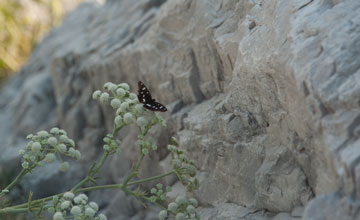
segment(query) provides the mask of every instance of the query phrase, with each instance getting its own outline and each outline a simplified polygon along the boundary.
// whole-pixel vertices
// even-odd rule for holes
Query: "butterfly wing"
[[[140,102],[141,103],[146,104],[144,103],[149,103],[154,101],[156,100],[153,100],[149,91],[145,85],[140,81],[138,83],[138,98]]]
[[[149,91],[145,85],[140,80],[138,83],[138,96],[139,102],[143,104],[144,108],[148,109],[152,111],[159,111],[163,112],[167,111],[167,108],[163,105],[155,101],[155,99],[152,99],[151,95]]]
[[[144,103],[143,106],[147,109],[154,111],[158,111],[165,112],[167,111],[167,108],[163,105],[157,102],[154,101],[149,103]]]

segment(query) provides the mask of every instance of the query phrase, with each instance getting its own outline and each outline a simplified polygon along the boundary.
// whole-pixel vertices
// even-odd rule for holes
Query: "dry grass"
[[[17,0],[0,0],[0,79],[0,83],[12,73],[20,68],[26,61],[29,55],[36,44],[49,30],[61,22],[61,20],[66,11],[65,6],[65,0],[27,0],[23,1]],[[73,0],[71,4],[75,5],[74,2],[78,3],[83,0]]]

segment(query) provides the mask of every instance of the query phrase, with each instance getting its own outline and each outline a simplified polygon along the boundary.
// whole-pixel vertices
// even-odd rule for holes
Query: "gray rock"
[[[271,219],[272,215],[268,213],[263,210],[257,210],[252,208],[248,208],[229,203],[224,203],[212,208],[202,208],[199,210],[200,216],[201,214],[201,219],[212,220],[219,220],[217,219],[226,220],[266,220]]]
[[[198,164],[201,180],[200,189],[194,193],[201,205],[204,219],[242,219],[299,218],[289,213],[297,207],[305,206],[303,219],[325,219],[330,215],[336,219],[357,219],[357,211],[347,212],[348,208],[359,201],[360,173],[360,63],[358,58],[360,54],[359,0],[325,1],[300,0],[296,1],[255,1],[215,0],[137,1],[119,1],[108,1],[104,6],[84,4],[66,18],[61,26],[50,33],[34,52],[27,65],[4,87],[0,96],[0,144],[2,152],[0,166],[14,170],[18,161],[17,152],[24,143],[24,135],[57,125],[68,131],[70,137],[75,139],[85,156],[82,162],[85,166],[102,152],[102,137],[111,130],[114,114],[111,109],[92,100],[91,93],[108,81],[130,83],[133,92],[137,90],[137,81],[142,80],[148,87],[153,97],[170,107],[168,113],[162,114],[170,121],[167,129],[157,128],[154,132],[160,151],[146,159],[140,176],[147,177],[167,169],[167,146],[170,135],[177,134],[180,144]],[[136,128],[131,127],[120,132],[124,158],[112,159],[105,182],[120,181],[126,173],[127,167],[137,161]],[[126,196],[121,194],[106,206],[106,212],[118,219],[147,215],[139,206],[121,202]],[[253,213],[253,217],[247,217],[243,213]],[[154,183],[150,183],[143,188],[149,189]],[[39,181],[35,181],[30,187],[35,187]],[[50,174],[47,182],[56,175]],[[343,193],[332,196],[335,191]],[[174,183],[169,177],[167,183]],[[121,209],[126,214],[118,214]]]
[[[300,206],[299,206],[297,207],[296,207],[292,210],[291,215],[293,217],[302,217],[304,211],[304,207]]]
[[[306,207],[303,215],[303,219],[308,220],[336,220],[340,219],[347,220],[356,220],[360,219],[360,202],[351,196],[347,197],[343,197],[336,193],[333,194],[321,195],[312,200]]]
[[[278,214],[271,219],[273,220],[299,220],[302,218],[293,217],[288,213],[280,213]]]

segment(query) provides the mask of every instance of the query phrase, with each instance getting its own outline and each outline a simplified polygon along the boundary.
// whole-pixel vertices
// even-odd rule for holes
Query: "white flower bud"
[[[52,207],[50,207],[46,210],[51,214],[53,214],[55,211],[56,210]]]
[[[95,215],[95,211],[91,208],[89,207],[85,209],[85,215],[89,217],[93,217]]]
[[[182,154],[180,156],[179,154],[179,159],[181,159],[183,161],[188,161],[189,160],[187,156],[188,155]]]
[[[34,162],[35,160],[36,162],[36,158],[35,155],[31,155],[30,154],[29,159]]]
[[[120,126],[123,122],[123,120],[121,116],[119,115],[115,117],[115,124],[116,126]]]
[[[159,220],[164,220],[167,216],[167,211],[165,210],[163,210],[159,212]]]
[[[75,142],[71,139],[68,140],[68,141],[71,146],[74,147],[75,146]]]
[[[50,153],[46,154],[46,155],[44,160],[49,163],[50,163],[54,162],[56,158],[55,154],[51,153]]]
[[[128,84],[126,83],[122,83],[118,85],[120,86],[118,87],[120,87],[128,91],[129,91],[130,88]]]
[[[137,96],[135,93],[130,93],[129,98],[133,100],[137,100],[138,97]]]
[[[52,145],[50,146],[55,146],[57,143],[57,139],[55,137],[51,137],[49,138],[48,139],[48,144]]]
[[[116,111],[116,115],[122,115],[120,114],[124,111],[121,111],[124,109],[118,108]]]
[[[110,149],[111,149],[109,145],[104,145],[103,148],[105,151],[110,151]]]
[[[31,147],[32,152],[37,153],[39,152],[41,148],[41,144],[38,142],[34,142]]]
[[[38,136],[43,138],[48,136],[48,132],[43,130],[38,132],[37,133]]]
[[[65,195],[63,197],[66,199],[70,199],[70,200],[74,198],[74,194],[71,192],[67,192],[63,194]]]
[[[192,205],[188,205],[186,209],[188,213],[192,214],[196,212],[195,207]]]
[[[146,155],[149,153],[149,150],[145,148],[143,150],[142,148],[142,152],[145,156]]]
[[[67,143],[69,139],[66,135],[62,135],[60,136],[59,137],[59,141],[63,143]]]
[[[80,204],[82,200],[82,198],[78,196],[77,195],[74,199],[74,201],[76,204]]]
[[[78,195],[82,200],[87,201],[88,201],[88,198],[86,194],[81,194],[79,195]]]
[[[117,90],[117,85],[116,85],[112,83],[109,85],[109,91],[115,92],[116,88]]]
[[[146,118],[142,117],[138,117],[137,121],[137,125],[141,127],[145,126],[146,124],[147,126],[148,120],[147,122]]]
[[[108,82],[104,84],[104,89],[109,90],[110,90],[110,87],[113,87],[114,83],[110,82]],[[115,84],[115,86],[116,86],[116,85]]]
[[[94,202],[90,202],[89,205],[93,210],[98,211],[99,209],[98,204]]]
[[[63,202],[62,202],[60,207],[61,207],[62,210],[67,209],[70,207],[70,202],[69,201],[65,201]]]
[[[29,167],[29,163],[25,161],[25,162],[22,163],[22,167],[25,169],[27,169]]]
[[[51,129],[50,132],[50,133],[54,134],[58,134],[59,132],[59,128],[55,127]]]
[[[99,216],[98,214],[99,220],[107,220],[107,217],[103,214],[99,214]]]
[[[53,216],[53,220],[64,220],[63,216],[61,212],[56,212]]]
[[[110,105],[115,109],[119,108],[121,104],[121,101],[119,99],[115,98],[111,101]]]
[[[81,152],[79,150],[75,150],[75,158],[78,160],[80,160],[81,156]]]
[[[186,203],[186,198],[183,196],[178,196],[175,201],[178,205],[181,205]]]
[[[95,90],[97,91],[94,91],[93,95],[92,93],[92,98],[95,100],[100,98],[101,92],[100,90]]]
[[[135,108],[138,113],[143,113],[144,111],[144,109],[143,104],[139,104],[135,105]]]
[[[81,213],[81,208],[78,206],[73,206],[71,210],[71,214],[72,214],[76,216],[76,215],[80,215]]]
[[[70,149],[69,147],[68,153],[69,153],[71,157],[75,157],[76,151],[72,146]]]
[[[61,153],[63,153],[67,151],[67,148],[65,144],[59,144],[57,147],[58,151]]]
[[[186,217],[183,213],[179,213],[177,214],[175,219],[178,220],[185,220],[186,218]]]
[[[172,212],[176,212],[176,211],[178,208],[178,204],[174,202],[171,202],[170,204],[169,202],[168,209],[169,210]]]
[[[68,162],[64,162],[60,164],[60,166],[59,170],[63,172],[66,172],[69,168],[69,163]]]
[[[124,117],[124,121],[126,124],[130,124],[134,122],[134,118],[132,114],[128,112],[126,113],[125,113]]]
[[[125,96],[126,92],[123,88],[119,88],[116,90],[116,94],[121,97]]]
[[[193,205],[195,207],[199,206],[198,205],[198,201],[194,198],[190,198],[192,199],[189,199],[189,203]]]
[[[19,150],[18,154],[19,152],[19,156],[20,154],[21,156],[25,154],[25,150],[21,150],[23,149]]]
[[[107,102],[109,98],[109,94],[105,92],[103,93],[102,93],[100,97],[100,101],[104,103],[105,102]]]
[[[26,139],[30,139],[35,135],[32,134],[30,134],[26,136]]]
[[[124,112],[129,108],[129,103],[128,102],[125,102],[121,103],[119,110],[120,108],[121,110],[119,111]]]
[[[62,135],[67,135],[67,132],[65,130],[61,129],[59,129],[59,134]]]

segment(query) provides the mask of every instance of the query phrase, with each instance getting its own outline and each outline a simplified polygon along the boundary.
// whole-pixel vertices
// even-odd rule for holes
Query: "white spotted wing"
[[[159,111],[163,112],[167,111],[166,107],[163,105],[155,101],[155,99],[152,99],[152,97],[149,91],[145,85],[140,80],[138,83],[138,98],[141,104],[142,103],[144,107],[144,108],[148,109],[152,111]]]

